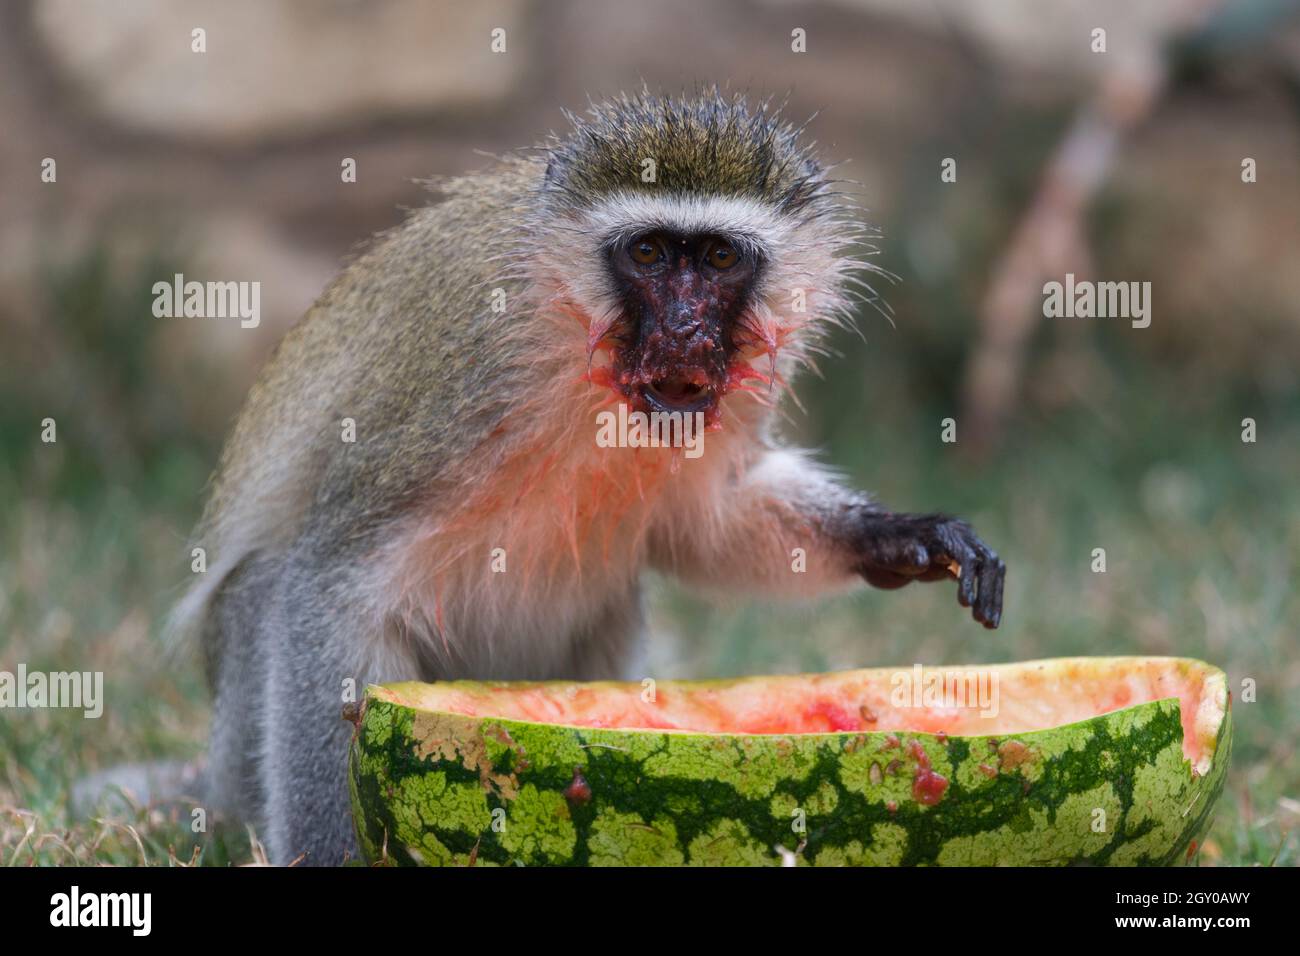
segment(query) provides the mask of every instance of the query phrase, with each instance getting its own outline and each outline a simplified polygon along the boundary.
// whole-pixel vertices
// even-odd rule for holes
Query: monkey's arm
[[[1005,565],[965,522],[940,514],[894,514],[873,503],[865,494],[847,489],[795,451],[775,450],[767,453],[718,504],[716,500],[703,512],[667,524],[651,537],[651,563],[695,585],[756,589],[764,593],[807,596],[862,578],[875,587],[894,590],[915,580],[928,581],[957,577],[959,604],[972,607],[974,619],[993,629],[1000,623]]]

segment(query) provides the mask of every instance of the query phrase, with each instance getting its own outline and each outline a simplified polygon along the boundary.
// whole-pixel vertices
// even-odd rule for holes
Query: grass
[[[1027,401],[1004,449],[978,470],[938,438],[940,418],[951,413],[952,350],[933,355],[907,354],[912,337],[872,331],[866,344],[847,337],[838,343],[845,358],[828,365],[829,381],[804,390],[812,414],[794,429],[860,484],[902,510],[951,510],[969,517],[1010,565],[1004,626],[990,633],[972,623],[948,585],[917,586],[891,593],[864,591],[804,606],[745,603],[718,609],[666,580],[652,586],[652,672],[666,677],[802,671],[889,664],[987,662],[1073,654],[1172,654],[1205,658],[1227,670],[1234,693],[1235,749],[1227,790],[1200,859],[1204,865],[1296,864],[1300,769],[1291,751],[1300,734],[1300,595],[1294,587],[1300,556],[1300,410],[1293,395],[1258,395],[1249,387],[1194,390],[1175,372],[1097,341],[1091,358],[1108,369],[1110,386],[1063,406]],[[0,721],[0,862],[11,865],[78,863],[183,865],[259,862],[256,840],[241,832],[198,840],[186,815],[126,805],[92,821],[69,818],[68,789],[85,773],[127,761],[196,756],[203,749],[209,707],[196,661],[161,647],[157,626],[188,566],[183,544],[218,438],[166,413],[173,399],[143,367],[125,378],[115,372],[113,337],[101,335],[83,350],[101,387],[92,395],[59,384],[78,380],[74,369],[43,388],[40,381],[0,381],[0,668],[103,670],[108,704],[98,721],[55,710],[5,713]],[[120,285],[92,262],[53,277],[99,322],[138,321],[141,275]],[[49,413],[59,419],[59,443],[41,445],[36,422]],[[1239,421],[1247,413],[1260,420],[1260,442],[1242,444]],[[61,354],[76,355],[80,338],[64,328]],[[1092,550],[1106,548],[1107,572],[1091,572]]]

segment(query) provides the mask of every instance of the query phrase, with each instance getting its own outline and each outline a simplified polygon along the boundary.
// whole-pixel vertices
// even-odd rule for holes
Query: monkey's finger
[[[1000,624],[1002,601],[1003,581],[1005,574],[1005,565],[994,552],[985,549],[981,574],[979,603],[982,622],[989,628],[995,628]]]
[[[953,556],[959,567],[958,601],[961,606],[970,607],[974,604],[977,594],[977,578],[978,564],[975,554],[968,548],[962,545]]]
[[[993,564],[989,562],[988,555],[981,553],[979,557],[979,570],[974,577],[978,579],[979,591],[979,596],[975,598],[975,619],[985,627],[989,627],[989,615],[992,611],[991,603],[993,599]]]
[[[1004,590],[1006,571],[1006,565],[1001,559],[997,559],[997,575],[995,584],[996,592],[996,597],[994,609],[994,627],[1000,626],[1003,608]]]
[[[979,593],[976,606],[976,618],[986,627],[991,628],[996,626],[995,615],[995,608],[997,596],[997,559],[982,555],[979,576]]]

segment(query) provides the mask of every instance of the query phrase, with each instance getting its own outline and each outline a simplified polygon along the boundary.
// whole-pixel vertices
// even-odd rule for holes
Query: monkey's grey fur
[[[591,362],[588,344],[619,309],[602,256],[621,238],[679,216],[766,256],[754,318],[783,349],[772,370],[789,376],[823,322],[846,314],[845,280],[856,264],[844,251],[853,229],[821,168],[788,125],[734,97],[710,92],[681,100],[645,94],[596,106],[566,137],[480,174],[440,184],[445,198],[383,237],[340,276],[281,344],[253,390],[222,455],[212,496],[194,538],[211,564],[176,611],[176,627],[200,634],[215,699],[209,771],[214,806],[258,826],[275,862],[337,863],[356,850],[345,781],[350,726],[339,717],[345,693],[371,682],[460,678],[606,678],[628,676],[640,633],[639,571],[648,564],[708,586],[809,594],[859,578],[890,587],[919,575],[944,551],[970,560],[961,592],[974,601],[976,584],[1001,591],[1000,563],[974,547],[959,522],[921,521],[902,535],[869,501],[767,436],[767,410],[744,394],[727,398],[724,429],[700,463],[645,473],[653,487],[619,512],[583,491],[592,472],[623,494],[628,457],[586,460],[593,386],[577,381]],[[795,285],[810,291],[809,317],[786,316],[780,303]],[[510,551],[511,575],[488,573],[489,552],[496,542]],[[790,547],[809,547],[809,573],[790,580]],[[344,419],[355,421],[356,442],[340,438]],[[658,165],[654,183],[643,180],[646,157]],[[581,525],[603,549],[571,532]],[[499,292],[510,308],[493,310]]]

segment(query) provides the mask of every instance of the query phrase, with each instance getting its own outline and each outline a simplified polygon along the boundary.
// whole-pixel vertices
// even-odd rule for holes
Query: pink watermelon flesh
[[[1010,664],[926,668],[924,673],[970,675],[996,687],[996,715],[983,716],[980,707],[895,706],[900,681],[915,679],[913,668],[885,668],[824,674],[740,678],[729,681],[657,681],[652,700],[640,682],[456,683],[392,685],[389,689],[401,703],[433,711],[590,728],[646,729],[725,734],[797,734],[878,731],[974,736],[1007,735],[1061,726],[1147,702],[1176,697],[1180,701],[1185,755],[1196,768],[1215,737],[1225,702],[1221,673],[1198,661],[1178,658],[1069,658]]]

